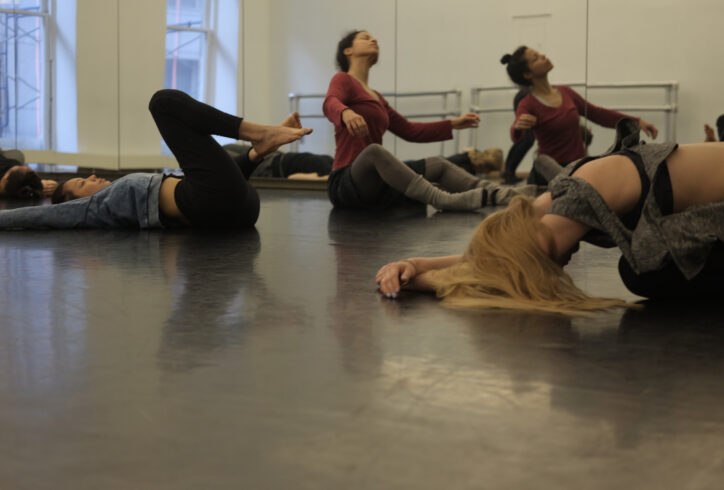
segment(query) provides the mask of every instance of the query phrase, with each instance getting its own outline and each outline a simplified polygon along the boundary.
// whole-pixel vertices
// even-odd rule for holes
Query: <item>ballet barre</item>
[[[591,83],[577,82],[560,84],[589,91],[599,89],[652,89],[661,88],[665,89],[665,99],[663,104],[643,105],[607,105],[607,108],[623,112],[664,112],[666,119],[665,132],[661,141],[676,141],[676,116],[678,108],[678,97],[679,83],[675,81],[661,81],[659,82],[629,82]],[[512,112],[512,100],[519,87],[507,85],[506,86],[478,87],[471,89],[471,106],[470,111],[480,115],[484,114]],[[482,99],[485,94],[498,93],[507,91],[511,93],[508,105],[504,107],[499,106],[485,107]],[[477,132],[470,132],[470,146],[476,146],[477,140]]]

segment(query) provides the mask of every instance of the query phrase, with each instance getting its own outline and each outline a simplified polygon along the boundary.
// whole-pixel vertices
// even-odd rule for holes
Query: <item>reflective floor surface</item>
[[[721,304],[649,304],[643,311],[615,311],[582,318],[515,312],[474,312],[445,309],[431,296],[407,292],[397,301],[384,300],[375,292],[374,275],[379,266],[398,257],[461,253],[481,214],[433,213],[430,208],[405,208],[383,216],[333,212],[323,192],[263,190],[261,217],[255,231],[233,233],[96,231],[4,232],[0,233],[0,489],[568,489],[719,489],[724,479],[724,338]],[[568,268],[575,281],[588,293],[634,300],[617,278],[615,251],[583,246]]]

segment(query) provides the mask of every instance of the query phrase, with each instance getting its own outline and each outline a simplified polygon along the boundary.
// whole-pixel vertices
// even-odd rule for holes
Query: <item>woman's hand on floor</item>
[[[405,286],[417,273],[415,265],[409,260],[404,260],[387,264],[378,271],[376,277],[376,282],[381,293],[389,298],[396,298],[401,288]]]

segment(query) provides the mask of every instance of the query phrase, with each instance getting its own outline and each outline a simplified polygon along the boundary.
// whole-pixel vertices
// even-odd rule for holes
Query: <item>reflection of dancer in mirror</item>
[[[0,228],[112,228],[131,227],[148,228],[174,226],[236,228],[253,226],[259,214],[259,197],[245,179],[241,169],[211,136],[213,134],[251,141],[254,151],[262,155],[274,151],[281,145],[297,140],[312,130],[300,128],[298,119],[290,117],[278,126],[265,126],[246,121],[195,100],[183,92],[168,89],[159,91],[150,99],[149,108],[161,135],[173,153],[184,173],[183,177],[162,174],[140,173],[131,174],[112,182],[94,177],[70,179],[59,185],[52,199],[61,205],[30,207],[0,212]]]
[[[546,155],[563,165],[583,157],[587,154],[579,125],[579,117],[583,116],[595,123],[612,129],[621,118],[628,117],[637,120],[642,130],[652,138],[656,138],[658,132],[656,127],[649,122],[591,104],[569,87],[564,85],[552,86],[548,79],[548,74],[553,68],[553,64],[545,55],[525,46],[519,46],[512,55],[506,53],[500,62],[507,65],[506,69],[512,81],[522,87],[529,87],[529,93],[521,99],[516,110],[516,117],[511,129],[511,135],[514,142],[522,138],[531,128],[539,145],[539,154]]]
[[[507,209],[487,217],[477,229],[465,254],[447,257],[408,259],[386,265],[377,274],[377,282],[384,295],[395,297],[401,287],[432,291],[452,305],[535,309],[572,313],[624,305],[623,301],[590,297],[577,288],[563,269],[582,239],[603,246],[618,246],[622,253],[619,270],[623,283],[634,293],[648,298],[722,297],[721,279],[724,275],[724,143],[705,143],[679,146],[675,143],[645,144],[639,142],[639,128],[635,121],[626,118],[617,125],[617,142],[604,156],[585,158],[557,170],[549,167],[540,170],[551,179],[548,191],[533,202],[523,198],[515,199]]]
[[[392,205],[402,197],[429,204],[439,209],[460,210],[475,210],[487,205],[505,203],[519,191],[505,188],[473,176],[440,157],[427,158],[413,168],[406,165],[381,146],[383,135],[387,129],[406,140],[416,142],[442,141],[452,138],[452,129],[476,128],[480,119],[476,114],[468,113],[454,119],[427,123],[410,122],[391,107],[380,93],[370,88],[368,84],[369,71],[378,60],[379,47],[375,38],[367,31],[352,31],[339,42],[336,59],[340,70],[332,79],[323,106],[324,115],[335,125],[336,152],[332,172],[329,177],[328,188],[330,199],[336,207],[366,209],[383,209]],[[439,184],[441,188],[434,186],[431,182]]]

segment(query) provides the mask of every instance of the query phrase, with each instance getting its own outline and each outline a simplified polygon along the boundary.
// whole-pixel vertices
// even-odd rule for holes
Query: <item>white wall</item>
[[[102,167],[117,167],[119,121],[118,90],[119,92],[117,0],[77,0],[76,16],[76,57],[78,152],[85,155]],[[73,124],[74,120],[67,123]]]
[[[166,25],[166,1],[130,0],[121,0],[119,4],[119,80],[120,131],[119,135],[120,168],[164,166],[176,167],[175,161],[170,157],[160,156],[161,147],[160,136],[148,109],[148,103],[152,93],[164,87]]]
[[[512,52],[517,46],[524,44],[535,47],[550,55],[556,64],[556,76],[569,80],[585,80],[585,3],[578,0],[518,1],[503,2],[467,0],[399,0],[397,90],[401,92],[432,90],[462,89],[463,111],[470,107],[470,90],[474,87],[510,85],[505,68],[499,61],[503,54]],[[477,133],[478,147],[501,147],[506,153],[510,143],[508,130],[513,112],[500,115],[484,115]],[[440,144],[413,144],[398,142],[397,149],[400,156],[421,158],[439,152]],[[488,104],[512,107],[512,93],[506,93],[502,96],[488,97]],[[471,130],[456,132],[456,137],[461,137],[461,147],[468,144]],[[445,153],[453,153],[455,145],[445,144]],[[413,111],[409,104],[402,105],[402,101],[397,109]]]
[[[591,0],[589,30],[589,82],[599,82],[673,80],[679,82],[679,108],[677,117],[676,140],[683,143],[700,142],[704,139],[703,126],[707,122],[713,126],[718,116],[724,112],[724,92],[720,89],[724,74],[724,66],[720,61],[718,45],[724,19],[724,3],[719,0],[694,0],[686,2],[670,0],[638,0],[634,2],[621,0]],[[613,136],[613,131],[595,127],[593,152],[604,151]],[[641,100],[650,103],[662,102],[662,95],[656,91],[640,91],[622,100],[623,104]],[[639,113],[637,115],[653,122],[662,130],[664,120],[659,114]],[[591,103],[616,103],[609,97],[591,98]]]

